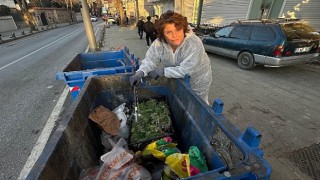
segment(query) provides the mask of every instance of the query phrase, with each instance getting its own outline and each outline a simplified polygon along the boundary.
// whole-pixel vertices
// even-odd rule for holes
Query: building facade
[[[320,31],[320,4],[319,0],[203,0],[203,4],[201,16],[201,23],[208,23],[222,26],[229,24],[238,20],[239,19],[269,19],[281,17],[288,18],[296,18],[301,19],[310,23],[316,30]],[[175,0],[175,11],[179,12],[183,14],[188,17],[189,22],[196,23],[197,19],[197,12],[199,4],[199,0]]]

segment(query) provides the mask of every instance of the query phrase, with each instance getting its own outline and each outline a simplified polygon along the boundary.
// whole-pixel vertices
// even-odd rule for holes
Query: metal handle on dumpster
[[[121,59],[118,59],[117,62],[122,64],[124,68],[125,73],[127,73],[126,66],[124,63],[124,62],[121,61]]]
[[[138,103],[137,90],[135,85],[133,85],[133,90],[134,106],[134,111],[135,121],[139,120],[138,119]],[[132,75],[136,74],[135,73],[135,64],[134,59],[130,59],[132,67]]]

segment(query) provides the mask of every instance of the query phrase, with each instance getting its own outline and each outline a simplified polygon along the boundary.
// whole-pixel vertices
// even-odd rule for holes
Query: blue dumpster
[[[138,64],[138,59],[135,58],[134,55],[129,53],[129,48],[125,47],[119,50],[106,51],[94,53],[83,53],[77,54],[75,58],[60,72],[56,73],[56,80],[62,80],[68,85],[73,99],[76,99],[86,79],[90,76],[96,76],[114,74],[132,72],[132,66],[133,64],[136,71],[139,67]]]
[[[262,137],[260,133],[250,126],[245,132],[241,132],[221,113],[223,109],[223,102],[217,98],[212,108],[209,106],[193,92],[189,84],[189,79],[172,79],[160,78],[156,81],[148,78],[144,78],[143,82],[137,89],[137,94],[139,101],[146,100],[152,98],[156,99],[160,98],[165,100],[169,106],[174,133],[178,141],[178,148],[183,152],[187,152],[190,146],[197,146],[205,157],[209,170],[208,172],[198,174],[186,179],[269,179],[272,171],[270,166],[263,157],[263,152],[259,147],[259,143]],[[42,153],[29,173],[26,179],[75,179],[79,178],[81,170],[99,165],[99,158],[103,153],[100,138],[101,131],[94,122],[88,119],[90,112],[97,107],[101,105],[110,109],[114,108],[125,102],[128,106],[133,104],[133,93],[128,80],[130,76],[127,74],[112,75],[95,77],[90,77],[85,83],[77,99],[73,103],[67,114],[63,117],[60,123],[46,145]]]

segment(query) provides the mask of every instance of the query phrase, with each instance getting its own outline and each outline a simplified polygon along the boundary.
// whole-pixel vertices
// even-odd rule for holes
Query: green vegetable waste
[[[155,99],[151,99],[151,100],[146,101],[139,104],[139,112],[140,116],[138,117],[138,121],[132,121],[131,134],[130,143],[142,142],[149,139],[159,137],[168,133],[172,132],[171,120],[170,115],[169,109],[167,105],[164,101],[156,101]]]

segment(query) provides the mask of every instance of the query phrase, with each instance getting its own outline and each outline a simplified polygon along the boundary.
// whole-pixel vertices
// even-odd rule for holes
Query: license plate
[[[297,48],[295,49],[295,53],[299,53],[308,52],[310,51],[311,47],[304,47],[300,48]]]

